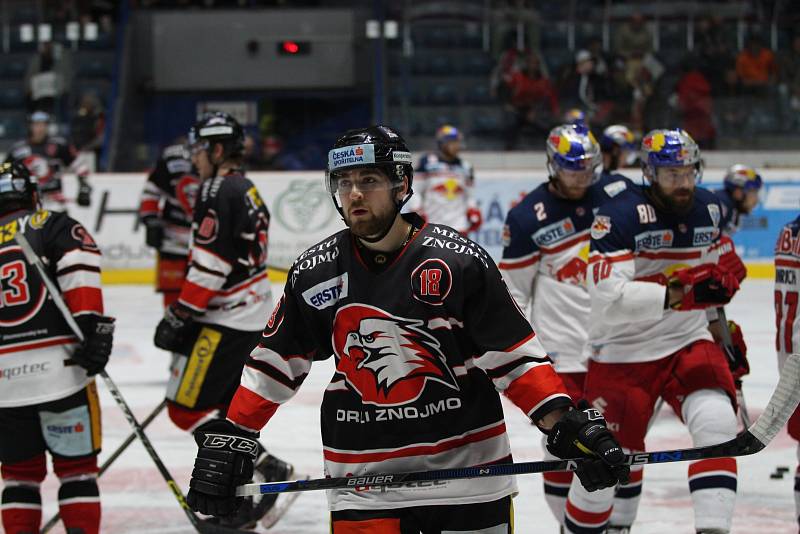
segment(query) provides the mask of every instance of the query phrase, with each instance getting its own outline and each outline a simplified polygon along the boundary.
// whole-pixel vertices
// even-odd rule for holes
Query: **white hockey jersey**
[[[422,158],[415,172],[413,187],[415,193],[411,198],[408,209],[423,214],[430,223],[448,225],[463,234],[469,229],[470,224],[467,218],[467,209],[478,207],[473,197],[474,174],[471,164],[459,158],[452,161],[445,161],[436,154],[426,154]]]
[[[503,257],[499,267],[512,295],[538,333],[558,372],[586,372],[584,346],[588,336],[590,300],[585,284],[587,263],[589,256],[589,234],[594,212],[605,202],[635,185],[622,175],[608,174],[592,185],[584,198],[577,201],[566,200],[551,194],[546,182],[533,190],[516,206],[509,211],[504,229],[504,244]]]
[[[590,357],[599,362],[618,363],[653,361],[667,356],[697,340],[712,340],[704,310],[678,311],[664,308],[666,285],[669,277],[677,270],[718,261],[720,234],[720,207],[714,193],[697,187],[693,206],[689,214],[683,216],[657,211],[642,190],[631,189],[600,208],[592,224],[590,257],[587,280],[591,301],[589,344]]]
[[[800,351],[800,318],[797,314],[800,270],[800,216],[793,221],[784,226],[779,235],[775,248],[775,264],[776,272],[774,292],[776,319],[776,348],[778,355],[779,366],[782,367],[789,354]]]

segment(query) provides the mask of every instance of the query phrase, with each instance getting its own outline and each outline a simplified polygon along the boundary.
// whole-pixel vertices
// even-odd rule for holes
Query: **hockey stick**
[[[189,520],[197,531],[203,534],[239,533],[243,531],[203,522],[189,507],[177,483],[162,462],[135,416],[127,404],[118,388],[107,372],[104,370],[99,373],[104,380],[109,391],[143,445]],[[15,238],[27,261],[37,270],[51,297],[68,325],[80,342],[84,342],[84,336],[63,299],[60,292],[48,275],[41,260],[32,248],[22,232],[17,232]]]
[[[132,432],[108,458],[104,462],[100,467],[97,476],[100,477],[111,465],[128,447],[137,437],[135,432]],[[166,400],[162,400],[160,404],[140,423],[143,430],[162,412],[166,405]],[[57,512],[41,529],[40,534],[46,534],[56,525],[60,518],[60,512]]]
[[[627,463],[631,465],[652,464],[748,455],[758,452],[768,445],[786,423],[800,401],[800,354],[792,354],[787,360],[782,370],[779,381],[763,413],[751,427],[730,440],[720,444],[702,447],[639,453],[627,455]],[[559,471],[575,471],[585,459],[569,459],[480,466],[405,473],[379,474],[241,485],[237,489],[237,495],[243,496],[274,493],[337,489],[363,490],[372,487],[407,484],[413,482],[479,478]]]
[[[718,319],[720,327],[723,349],[730,362],[735,365],[739,364],[735,355],[734,347],[726,314],[723,306],[717,307]],[[738,415],[741,420],[744,427],[747,428],[751,425],[751,420],[746,406],[742,388],[742,383],[741,379],[735,380],[736,396],[738,407]]]

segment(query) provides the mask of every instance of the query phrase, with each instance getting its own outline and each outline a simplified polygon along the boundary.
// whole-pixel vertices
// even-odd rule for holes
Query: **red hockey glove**
[[[679,286],[683,288],[684,295],[681,301],[671,306],[675,309],[685,311],[692,310],[705,309],[709,307],[727,304],[739,288],[739,283],[734,275],[715,264],[702,264],[697,266],[676,271],[669,280],[669,286]]]
[[[472,207],[468,208],[466,213],[467,219],[470,225],[468,229],[467,228],[467,233],[478,231],[481,226],[483,221],[481,212],[478,208]]]
[[[739,283],[743,281],[747,275],[746,267],[736,252],[734,244],[730,237],[723,235],[720,244],[718,265],[729,272],[734,275]]]
[[[734,380],[739,381],[744,376],[748,374],[750,370],[747,358],[747,346],[742,334],[742,331],[738,324],[733,321],[728,321],[727,325],[723,325],[723,328],[728,326],[731,336],[732,345],[731,349],[726,351],[729,359],[729,363]]]

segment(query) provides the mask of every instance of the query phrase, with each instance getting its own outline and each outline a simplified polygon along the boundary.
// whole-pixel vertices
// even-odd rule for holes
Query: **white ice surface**
[[[105,289],[107,311],[118,318],[115,350],[108,370],[138,417],[142,420],[163,397],[167,375],[168,355],[152,346],[152,334],[161,314],[160,297],[144,286],[110,286]],[[102,533],[189,533],[193,530],[140,443],[135,442],[100,480],[103,508]],[[783,430],[767,449],[756,455],[739,459],[739,492],[732,533],[797,533],[792,490],[795,464],[795,444]],[[324,387],[331,375],[330,362],[316,364],[294,400],[280,408],[261,435],[271,452],[295,464],[297,470],[318,478],[322,473],[318,410]],[[745,380],[744,390],[752,418],[758,417],[778,379],[774,344],[773,282],[765,280],[747,281],[728,309],[728,317],[741,324],[748,344],[752,372]],[[687,463],[676,463],[647,467],[643,496],[634,534],[693,534],[693,515],[686,479]],[[175,428],[164,413],[146,430],[155,447],[181,487],[186,488],[196,449],[191,437]],[[540,475],[519,476],[520,494],[515,500],[517,534],[555,533],[559,530],[543,499]],[[329,531],[324,491],[303,493],[283,519],[269,531],[276,534],[323,534]],[[508,426],[516,461],[541,459],[540,435],[511,403],[505,402]],[[646,439],[649,450],[690,447],[689,435],[670,410],[664,409]],[[128,424],[100,380],[104,429],[104,446],[101,461],[131,432]],[[57,482],[51,474],[43,487],[45,521],[56,511]],[[770,480],[770,474],[779,465],[792,469],[782,480]],[[60,525],[51,532],[64,532]],[[278,296],[283,287],[275,287]]]

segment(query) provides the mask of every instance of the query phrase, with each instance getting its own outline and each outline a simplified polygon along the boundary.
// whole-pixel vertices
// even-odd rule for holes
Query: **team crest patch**
[[[73,238],[81,243],[81,248],[88,250],[98,251],[98,247],[96,243],[86,230],[81,224],[75,224],[71,230],[71,234]]]
[[[40,210],[32,214],[29,222],[29,226],[34,229],[41,229],[44,225],[45,222],[49,219],[50,213],[48,210]]]
[[[337,371],[345,376],[347,382],[361,397],[363,403],[379,406],[401,406],[417,400],[423,393],[426,387],[434,383],[458,391],[458,387],[455,377],[447,364],[438,341],[426,328],[423,320],[394,316],[379,308],[362,304],[349,304],[339,309],[334,319],[332,339],[337,361]]]
[[[427,259],[418,265],[413,271],[411,277],[412,294],[414,298],[425,303],[435,305],[439,305],[443,304],[451,289],[452,285],[452,274],[447,264],[442,259]]]
[[[218,217],[215,210],[209,209],[207,213],[199,225],[195,239],[196,243],[203,245],[211,243],[216,240],[219,229],[219,224]]]
[[[608,216],[600,215],[596,215],[592,224],[590,234],[591,234],[591,238],[597,240],[601,239],[610,233],[611,229],[611,218]]]
[[[708,204],[707,207],[710,216],[714,227],[718,227],[721,219],[719,206],[715,204]]]

